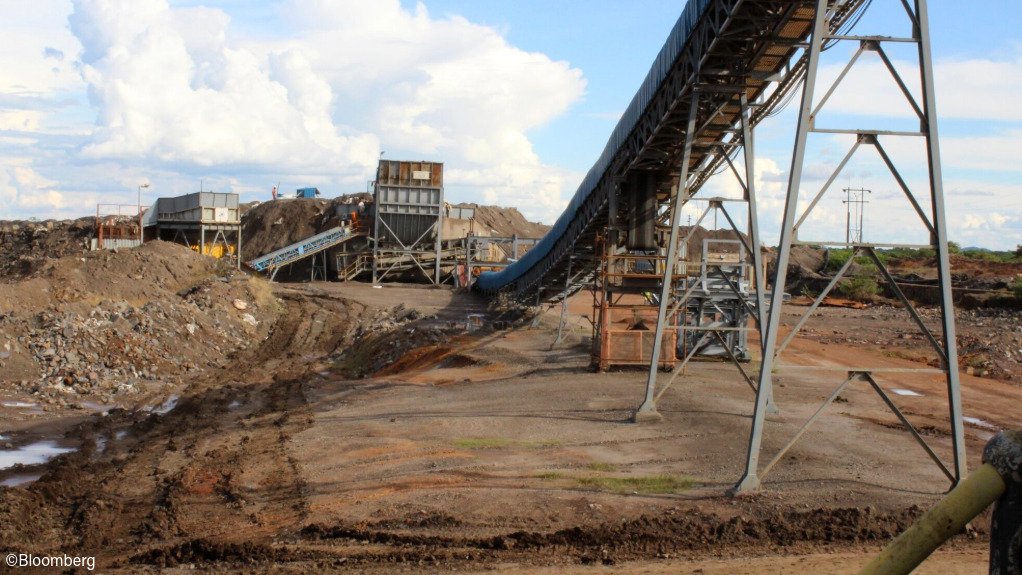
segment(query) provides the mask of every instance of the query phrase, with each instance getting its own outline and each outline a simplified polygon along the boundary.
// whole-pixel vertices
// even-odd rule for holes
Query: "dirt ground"
[[[318,283],[274,286],[278,318],[262,339],[174,382],[180,399],[166,410],[152,410],[129,394],[114,407],[23,414],[15,424],[18,444],[45,437],[79,449],[42,466],[15,468],[0,477],[45,471],[38,481],[0,490],[0,551],[95,553],[105,573],[203,571],[249,573],[490,571],[552,573],[853,573],[945,491],[950,483],[867,385],[854,383],[764,479],[764,490],[735,499],[727,494],[743,470],[754,395],[731,364],[694,362],[659,401],[662,423],[637,425],[629,421],[645,390],[642,370],[592,373],[589,367],[588,295],[580,294],[571,301],[569,341],[553,346],[559,307],[507,331],[490,328],[502,316],[472,295],[421,286]],[[927,366],[912,355],[926,342],[897,338],[908,326],[874,310],[827,309],[791,347],[775,379],[779,413],[767,419],[762,464],[771,458],[843,378],[848,366],[878,365],[894,371],[875,372],[883,388],[917,393],[891,396],[942,459],[950,461],[949,429],[940,375],[898,371]],[[964,374],[963,397],[970,468],[978,464],[982,446],[997,429],[1020,425],[1022,390],[1014,383]],[[986,524],[985,516],[925,565],[921,573],[974,573],[985,566]],[[887,337],[918,346],[890,354]],[[379,370],[351,372],[352,357]],[[792,305],[784,323],[793,325],[799,308]]]

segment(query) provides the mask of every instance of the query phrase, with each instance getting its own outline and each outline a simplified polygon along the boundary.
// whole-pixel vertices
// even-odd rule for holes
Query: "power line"
[[[864,188],[845,188],[846,199],[841,202],[846,205],[846,244],[851,244],[854,236],[854,243],[858,244],[863,242],[863,228],[865,205],[870,202],[865,199],[867,193],[871,195],[872,191]],[[857,221],[857,227],[853,227],[853,223]]]

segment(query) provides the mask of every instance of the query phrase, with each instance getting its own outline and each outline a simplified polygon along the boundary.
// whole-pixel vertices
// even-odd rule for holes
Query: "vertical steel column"
[[[764,422],[772,392],[772,372],[786,279],[786,272],[790,256],[792,235],[798,203],[798,197],[809,129],[812,122],[812,105],[826,26],[827,0],[817,0],[816,10],[806,74],[790,173],[775,276],[772,289],[771,302],[762,351],[763,356],[759,376],[755,407],[744,475],[734,489],[736,493],[760,488],[758,468]]]
[[[470,287],[473,281],[472,268],[472,259],[474,244],[476,243],[474,234],[471,231],[466,238],[466,287]]]
[[[761,361],[765,357],[766,327],[766,285],[758,220],[758,212],[755,183],[755,151],[753,130],[747,95],[744,91],[740,94],[742,135],[745,170],[746,199],[748,206],[748,226],[751,246],[750,247],[754,271],[757,309],[757,322],[759,337]],[[767,396],[766,403],[768,412],[773,413],[778,412],[773,400],[772,384],[766,390]]]
[[[372,275],[372,284],[378,284],[378,272],[379,250],[380,243],[379,241],[380,213],[379,190],[379,167],[378,169],[377,178],[374,182],[373,229],[371,240],[372,242],[372,263],[371,267]]]
[[[673,197],[671,211],[671,229],[656,326],[648,375],[645,399],[634,415],[635,422],[660,419],[656,408],[655,389],[665,326],[667,310],[673,302],[671,298],[678,247],[679,232],[682,206],[687,198],[688,191],[687,184],[691,154],[694,141],[700,95],[698,90],[693,90],[692,94],[681,165],[681,171],[678,187]],[[672,349],[669,353],[673,354],[677,352]]]
[[[242,255],[242,228],[239,223],[237,230],[236,246],[237,268],[239,270],[241,269]]]
[[[935,101],[935,94],[928,20],[927,0],[916,0],[916,25],[914,31],[918,44],[922,83],[922,106],[924,114],[931,199],[933,211],[934,245],[937,254],[944,347],[947,357],[947,383],[956,483],[965,477],[967,473],[956,338],[947,237]]]
[[[200,223],[200,248],[199,253],[205,256],[205,226]]]
[[[439,207],[436,225],[435,264],[435,270],[434,285],[440,285],[441,279],[441,258],[443,229],[444,203],[444,191],[442,186],[439,190]]]

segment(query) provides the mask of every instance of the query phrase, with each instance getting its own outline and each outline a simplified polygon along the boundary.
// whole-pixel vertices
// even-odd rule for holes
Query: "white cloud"
[[[288,10],[295,26],[309,31],[303,48],[339,96],[338,118],[379,135],[387,157],[397,158],[402,152],[438,159],[447,163],[446,181],[455,192],[474,186],[485,196],[479,200],[519,206],[527,216],[552,221],[564,206],[562,198],[581,177],[554,166],[544,165],[534,151],[527,133],[560,115],[581,98],[586,85],[580,71],[541,54],[522,51],[508,44],[496,30],[471,23],[462,18],[433,19],[421,3],[413,11],[403,10],[397,0],[380,1],[371,5],[355,1],[293,0]]]
[[[345,134],[332,126],[328,110],[332,99],[329,88],[312,74],[306,62],[296,53],[273,54],[270,65],[252,52],[232,48],[226,40],[229,18],[223,11],[203,8],[171,9],[163,0],[134,0],[117,2],[79,0],[70,19],[72,28],[84,46],[82,74],[98,112],[98,126],[82,154],[93,159],[155,159],[176,165],[221,166],[227,164],[276,165],[286,169],[322,165],[356,165],[363,171],[376,155],[378,143],[372,134]]]
[[[6,209],[19,209],[42,210],[49,212],[61,212],[67,208],[67,202],[64,194],[56,189],[57,183],[42,176],[29,167],[22,165],[0,165],[0,198]]]
[[[945,118],[1015,121],[1022,121],[1022,108],[1015,103],[1016,96],[1022,89],[1022,50],[997,58],[978,58],[963,60],[938,60],[934,66],[934,79],[938,117]],[[820,116],[833,112],[865,116],[915,118],[915,114],[890,74],[876,55],[866,52],[854,65],[825,106]],[[889,54],[895,66],[917,103],[921,106],[919,69],[917,59],[898,59],[896,54]],[[821,68],[817,103],[848,60],[845,56],[840,56]]]
[[[65,18],[70,9],[70,0],[38,0],[30,2],[18,2],[12,1],[3,3],[3,20],[14,25],[0,26],[3,32],[3,48],[0,52],[0,94],[28,99],[49,98],[60,92],[80,85],[80,79],[71,61],[79,50],[77,41],[67,29]],[[65,55],[63,59],[54,57],[58,53]]]
[[[498,31],[459,18],[433,19],[422,4],[408,11],[396,0],[378,2],[297,0],[284,5],[286,41],[232,40],[230,17],[221,10],[204,8],[174,9],[164,0],[76,0],[70,27],[83,46],[81,72],[97,115],[96,125],[81,155],[93,160],[152,163],[188,170],[250,169],[257,173],[288,174],[311,183],[360,184],[373,174],[379,153],[385,149],[388,158],[441,160],[448,165],[447,182],[456,192],[474,186],[478,193],[521,208],[529,217],[553,220],[564,205],[562,198],[581,176],[540,162],[527,133],[565,112],[585,91],[581,72],[542,54],[525,52],[508,44]]]

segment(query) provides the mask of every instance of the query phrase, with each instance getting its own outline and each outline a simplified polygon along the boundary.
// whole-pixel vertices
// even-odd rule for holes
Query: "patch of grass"
[[[454,441],[455,446],[462,449],[491,449],[517,447],[528,449],[539,449],[558,446],[562,442],[554,440],[518,441],[504,438],[467,438]]]
[[[482,449],[505,448],[514,444],[511,440],[500,438],[473,438],[469,439],[461,439],[454,442],[455,446],[462,449]]]
[[[648,494],[669,493],[675,493],[689,489],[697,484],[692,478],[664,474],[663,475],[628,477],[589,477],[577,479],[579,486],[592,489],[610,491],[622,493],[627,492],[632,492]]]
[[[617,470],[617,466],[613,464],[609,463],[601,462],[594,462],[585,466],[590,470],[600,472],[612,472]]]
[[[555,480],[564,478],[565,476],[563,473],[554,471],[549,472],[544,472],[536,475],[535,477],[539,479],[548,480]]]

